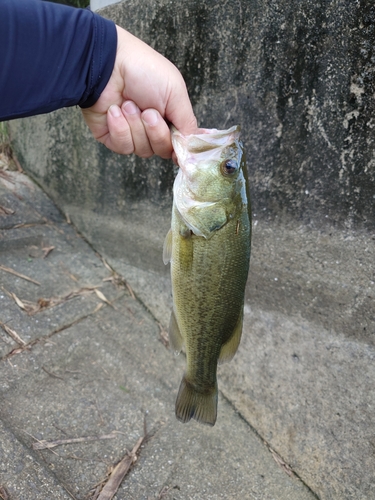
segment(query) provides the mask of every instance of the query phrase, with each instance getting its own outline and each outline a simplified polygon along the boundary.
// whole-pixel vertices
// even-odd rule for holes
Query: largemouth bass
[[[165,264],[171,262],[173,308],[169,328],[169,339],[172,348],[179,353],[184,346],[186,352],[187,368],[179,389],[175,407],[176,417],[183,422],[187,422],[192,418],[205,424],[214,425],[216,421],[218,392],[216,375],[218,362],[230,361],[236,352],[241,338],[243,318],[244,295],[249,266],[251,233],[251,214],[246,165],[238,125],[224,131],[201,129],[199,134],[184,136],[176,130],[172,130],[172,142],[180,168],[175,180],[173,190],[174,195],[171,227],[164,244],[163,259]]]

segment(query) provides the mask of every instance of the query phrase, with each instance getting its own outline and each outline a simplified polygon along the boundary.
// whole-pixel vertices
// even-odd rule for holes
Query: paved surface
[[[193,422],[183,426],[174,418],[174,402],[184,364],[183,356],[175,357],[165,345],[163,328],[136,297],[124,279],[113,271],[64,218],[46,195],[23,174],[0,170],[0,498],[14,500],[96,499],[114,467],[147,434],[138,451],[138,459],[123,480],[114,499],[217,499],[306,500],[317,498],[288,468],[235,411],[221,394],[217,425],[211,429]],[[48,442],[66,440],[53,448],[40,449]]]

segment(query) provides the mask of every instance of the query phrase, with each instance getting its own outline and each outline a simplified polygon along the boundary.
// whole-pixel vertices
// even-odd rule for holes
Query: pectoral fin
[[[179,353],[180,353],[184,344],[184,341],[182,336],[175,316],[174,311],[172,311],[169,326],[169,339],[170,345],[174,352]]]
[[[220,364],[226,362],[230,361],[234,356],[238,348],[241,339],[243,323],[243,307],[240,314],[235,328],[231,337],[226,343],[222,345],[218,361]]]
[[[164,242],[163,249],[163,261],[166,266],[171,260],[172,252],[172,230],[170,229],[167,234]]]

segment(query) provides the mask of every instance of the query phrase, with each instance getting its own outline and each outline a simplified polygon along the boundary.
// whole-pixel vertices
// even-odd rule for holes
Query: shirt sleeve
[[[95,104],[110,78],[114,64],[117,46],[117,34],[115,24],[86,9],[80,9],[38,0],[0,0],[0,120],[6,120],[45,113],[64,107],[79,105],[83,107],[89,107]]]

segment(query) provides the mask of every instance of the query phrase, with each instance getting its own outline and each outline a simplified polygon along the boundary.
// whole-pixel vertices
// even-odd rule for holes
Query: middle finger
[[[147,158],[153,155],[153,151],[150,145],[143,123],[141,119],[141,112],[140,110],[133,101],[126,101],[122,106],[122,110],[125,117],[129,125],[131,131],[134,147],[134,154],[135,154],[143,158]]]

